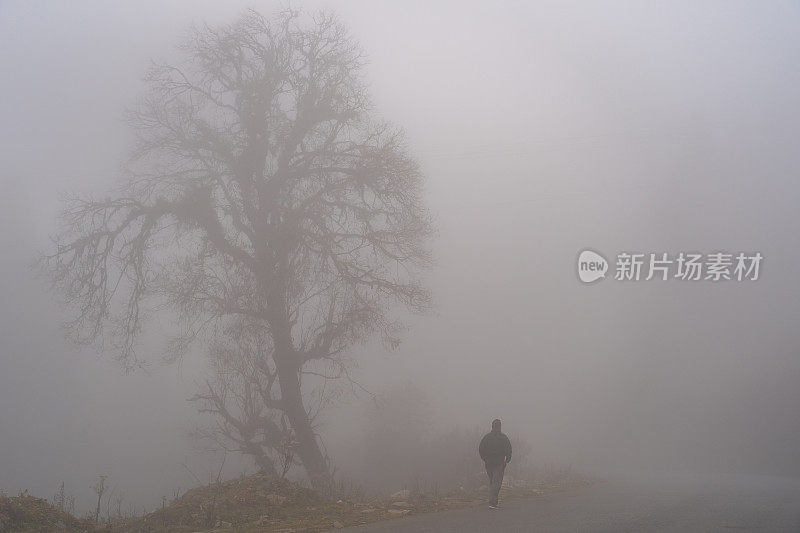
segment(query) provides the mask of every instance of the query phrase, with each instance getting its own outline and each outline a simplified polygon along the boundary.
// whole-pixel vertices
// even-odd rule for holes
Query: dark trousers
[[[499,492],[502,485],[505,467],[505,462],[498,465],[493,465],[485,464],[487,474],[489,478],[489,483],[490,505],[497,505],[498,503]]]

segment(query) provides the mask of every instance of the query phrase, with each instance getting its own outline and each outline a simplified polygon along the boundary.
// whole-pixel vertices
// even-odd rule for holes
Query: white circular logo
[[[608,263],[604,257],[594,251],[588,250],[583,250],[578,257],[578,275],[581,281],[585,283],[590,283],[602,278],[605,278],[605,274],[608,269]]]

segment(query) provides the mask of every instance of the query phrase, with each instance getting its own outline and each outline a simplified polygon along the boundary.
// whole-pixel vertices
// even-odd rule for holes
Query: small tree
[[[65,484],[62,480],[59,489],[53,499],[53,506],[61,511],[65,511],[66,502],[65,489]]]
[[[277,475],[279,466],[284,475],[293,461],[292,449],[295,442],[285,414],[274,406],[279,395],[278,376],[265,341],[269,335],[257,329],[249,331],[240,323],[240,328],[227,330],[227,335],[214,341],[210,350],[213,376],[205,382],[202,391],[190,399],[200,404],[200,411],[214,415],[214,424],[208,427],[199,427],[195,433],[197,437],[210,440],[219,448],[250,455],[261,471]]]
[[[112,341],[127,369],[139,364],[134,347],[147,304],[166,304],[180,313],[184,330],[171,344],[173,356],[180,356],[195,339],[229,342],[238,335],[260,346],[253,354],[270,393],[261,395],[259,407],[285,418],[298,456],[312,480],[325,479],[328,470],[304,397],[303,377],[312,372],[332,378],[348,376],[344,353],[352,344],[378,332],[389,345],[396,345],[399,325],[391,316],[396,302],[416,311],[426,308],[430,297],[415,276],[430,261],[424,245],[431,223],[422,201],[420,168],[406,152],[400,131],[373,119],[366,89],[360,77],[363,55],[336,18],[323,13],[310,20],[291,10],[278,13],[271,21],[250,10],[231,26],[196,30],[183,49],[187,54],[185,65],[155,65],[148,74],[149,93],[129,116],[139,138],[121,189],[107,199],[72,199],[64,211],[64,230],[42,263],[76,310],[72,330],[80,341],[93,341],[102,335]],[[287,436],[280,425],[266,422],[261,425],[267,447]],[[211,406],[220,405],[209,391]]]
[[[106,488],[105,483],[107,476],[102,474],[99,478],[98,482],[91,486],[92,489],[98,496],[94,521],[99,522],[101,500]]]

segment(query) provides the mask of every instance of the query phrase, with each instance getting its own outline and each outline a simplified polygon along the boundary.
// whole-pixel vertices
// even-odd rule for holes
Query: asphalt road
[[[518,532],[683,532],[726,532],[747,531],[800,533],[800,479],[747,476],[701,476],[694,474],[661,474],[657,475],[619,476],[596,485],[568,493],[552,494],[532,499],[501,502],[502,509],[496,511],[483,507],[409,516],[390,521],[345,529],[352,532],[457,532],[461,533]]]

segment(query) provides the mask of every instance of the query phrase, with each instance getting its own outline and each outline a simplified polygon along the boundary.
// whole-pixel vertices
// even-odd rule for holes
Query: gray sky
[[[370,57],[367,73],[378,113],[406,129],[409,145],[426,172],[429,206],[436,216],[440,233],[433,245],[439,264],[428,276],[437,304],[435,315],[412,318],[402,347],[391,354],[372,344],[357,349],[360,379],[376,392],[409,380],[428,390],[437,422],[444,427],[475,427],[501,415],[507,430],[530,439],[536,462],[577,465],[588,470],[648,466],[799,474],[800,370],[796,239],[800,125],[800,9],[796,3],[710,2],[660,3],[439,3],[409,2],[293,3],[310,9],[333,7]],[[184,433],[197,419],[187,401],[202,366],[196,359],[165,368],[156,363],[164,332],[152,327],[144,340],[153,352],[151,373],[126,376],[104,355],[70,346],[59,331],[62,314],[44,282],[31,276],[30,261],[55,229],[59,192],[100,193],[110,189],[131,137],[120,116],[142,91],[141,79],[149,60],[175,57],[174,47],[191,22],[227,23],[247,4],[271,13],[276,4],[227,2],[21,2],[0,2],[0,150],[2,186],[0,201],[0,487],[10,493],[25,489],[50,497],[63,479],[86,507],[96,474],[105,474],[137,505],[153,506],[174,489],[195,484],[182,462],[202,478],[218,465],[218,458],[195,453]],[[752,283],[602,282],[584,287],[575,276],[576,255],[587,246],[612,258],[617,252],[760,251],[765,257],[761,280]],[[359,402],[353,399],[329,415],[325,429],[332,450],[347,464],[347,444],[359,422]],[[246,466],[229,458],[231,473]]]

